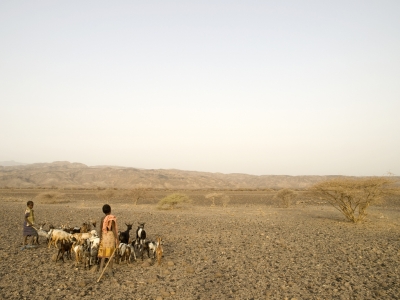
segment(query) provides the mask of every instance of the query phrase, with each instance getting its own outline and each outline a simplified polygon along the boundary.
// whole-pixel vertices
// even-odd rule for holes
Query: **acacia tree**
[[[183,204],[190,203],[193,201],[185,194],[178,193],[174,193],[167,196],[160,200],[158,204],[159,208],[165,208],[166,205],[169,209],[172,209],[178,206],[178,204]]]
[[[364,220],[367,214],[366,211],[370,205],[376,203],[385,197],[393,193],[393,188],[394,180],[387,177],[370,177],[366,178],[344,178],[334,179],[319,183],[313,186],[310,190],[313,194],[318,196],[325,200],[338,210],[350,221],[356,223]]]
[[[278,192],[276,195],[277,198],[279,198],[283,206],[287,208],[290,206],[292,199],[293,199],[297,196],[295,192],[293,190],[286,188],[278,191]]]

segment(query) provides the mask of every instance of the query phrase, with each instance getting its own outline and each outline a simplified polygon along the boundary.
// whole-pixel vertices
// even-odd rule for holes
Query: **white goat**
[[[121,243],[120,242],[118,251],[119,253],[119,259],[122,263],[122,261],[126,261],[128,265],[128,263],[130,263],[131,250],[131,246],[125,243]]]
[[[156,256],[156,251],[157,243],[153,241],[145,241],[142,246],[141,251],[142,251],[141,256],[143,261],[144,252],[147,251],[148,256],[150,259],[150,251],[153,255],[153,258],[157,257]]]
[[[39,229],[34,228],[38,231],[37,232],[39,237],[47,238],[46,239],[46,241],[49,242],[50,235],[49,232],[44,230],[43,228],[46,223],[40,223],[42,224],[38,224],[40,225]],[[37,242],[39,245],[39,240]]]
[[[98,253],[100,241],[100,238],[98,237],[92,237],[87,240],[90,244],[89,255],[89,266],[95,264],[93,263],[97,263]]]
[[[57,248],[57,242],[61,241],[63,240],[68,242],[72,241],[72,235],[68,233],[61,229],[51,229],[49,232],[50,236],[49,241],[48,248],[50,248],[52,244]]]
[[[72,250],[75,254],[75,266],[77,267],[80,262],[82,261],[83,255],[83,246],[80,242],[76,241],[75,241],[72,246]]]
[[[92,230],[91,232],[81,233],[76,233],[72,234],[72,238],[73,237],[78,241],[84,241],[93,237],[97,237],[97,233],[96,230]]]

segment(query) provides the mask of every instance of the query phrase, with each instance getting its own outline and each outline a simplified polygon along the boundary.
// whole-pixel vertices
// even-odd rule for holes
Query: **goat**
[[[80,232],[80,227],[72,227],[68,225],[62,225],[61,228],[65,231],[71,234],[78,233]]]
[[[136,249],[137,247],[137,241],[136,239],[134,240],[130,240],[128,244],[131,250],[131,255],[133,254],[134,259],[135,261],[137,260],[136,255],[135,247]]]
[[[133,224],[129,224],[125,223],[126,227],[127,225],[127,230],[123,232],[119,232],[119,239],[121,243],[128,244],[129,242],[129,232],[132,228]]]
[[[125,243],[120,243],[118,249],[118,257],[120,262],[125,261],[128,263],[126,264],[130,263],[131,250],[131,246]]]
[[[82,261],[83,255],[83,246],[81,241],[75,241],[72,245],[72,249],[75,254],[75,266],[77,267],[80,262]]]
[[[95,228],[96,228],[97,221],[92,219],[91,219],[89,223]]]
[[[145,241],[142,246],[141,251],[141,257],[143,261],[144,256],[144,252],[147,251],[148,256],[150,259],[150,250],[152,253],[154,259],[156,256],[156,249],[157,245],[156,242],[152,241]]]
[[[82,233],[78,233],[72,234],[72,238],[73,237],[78,241],[83,241],[92,237],[97,237],[97,233],[96,230],[92,230],[91,232]]]
[[[98,253],[100,241],[100,238],[98,237],[92,237],[87,240],[90,244],[90,251],[89,262],[89,266],[95,264],[93,263],[97,263],[98,257]]]
[[[144,227],[145,223],[138,223],[139,225],[136,231],[136,239],[137,243],[135,243],[138,247],[138,248],[142,247],[144,242],[145,242],[146,237],[146,233],[144,229]]]
[[[89,224],[85,222],[84,222],[80,228],[79,234],[80,233],[87,233],[90,229],[90,224]]]
[[[64,254],[67,253],[67,258],[72,259],[71,256],[71,254],[72,242],[69,242],[62,240],[60,244],[59,252],[58,253],[56,259],[56,263],[59,259],[59,257],[61,258],[64,263]],[[60,255],[61,253],[61,257]]]
[[[43,228],[46,223],[41,223],[39,228],[37,231],[39,237],[43,237],[46,238],[47,242],[49,241],[50,236],[49,232],[44,230]],[[50,224],[50,230],[52,226]],[[38,243],[39,245],[39,242]]]
[[[82,249],[82,259],[84,263],[84,267],[86,270],[86,267],[90,268],[91,258],[91,243],[89,239],[87,239],[83,242]]]
[[[56,248],[57,246],[57,242],[63,240],[67,241],[71,241],[72,235],[68,233],[61,229],[51,229],[49,232],[50,236],[48,246],[49,249],[53,243]]]
[[[157,237],[156,248],[156,253],[158,264],[159,265],[161,264],[161,260],[163,255],[162,240],[161,237]]]
[[[91,231],[92,229],[92,225],[95,229],[96,227],[96,223],[98,223],[94,220],[90,220],[89,222],[84,222],[81,227],[74,227],[74,233],[86,233]],[[79,231],[76,230],[79,229]]]

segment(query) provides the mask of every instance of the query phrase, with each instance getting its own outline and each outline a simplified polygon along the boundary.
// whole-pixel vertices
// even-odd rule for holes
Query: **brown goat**
[[[157,243],[156,250],[156,258],[157,256],[158,265],[161,265],[161,261],[163,254],[162,241],[161,237],[157,237],[157,240],[156,245]]]
[[[67,258],[72,259],[71,254],[72,242],[69,242],[62,240],[60,244],[60,246],[59,251],[57,255],[56,262],[59,260],[59,255],[62,260],[64,263],[64,254],[67,253]],[[61,257],[60,255],[61,253]]]

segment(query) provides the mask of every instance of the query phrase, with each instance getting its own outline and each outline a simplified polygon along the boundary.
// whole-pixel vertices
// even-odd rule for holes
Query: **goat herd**
[[[72,260],[71,252],[73,252],[75,257],[75,265],[83,264],[84,268],[88,268],[99,263],[98,254],[100,243],[100,239],[97,234],[95,221],[86,222],[80,227],[61,226],[61,228],[55,228],[51,224],[48,231],[44,230],[45,223],[39,224],[40,228],[35,228],[39,236],[33,241],[39,245],[38,237],[42,237],[46,239],[48,244],[48,248],[54,246],[59,250],[55,260],[56,262],[60,260],[65,261],[64,257]],[[151,241],[146,239],[146,232],[144,228],[145,223],[138,223],[138,227],[136,231],[136,239],[130,239],[130,231],[134,225],[125,223],[127,227],[126,231],[118,231],[119,245],[115,252],[114,258],[117,263],[123,262],[130,263],[132,255],[135,261],[137,252],[143,261],[145,251],[148,257],[157,258],[158,265],[160,265],[163,254],[162,241],[161,237],[157,237],[157,241]]]

